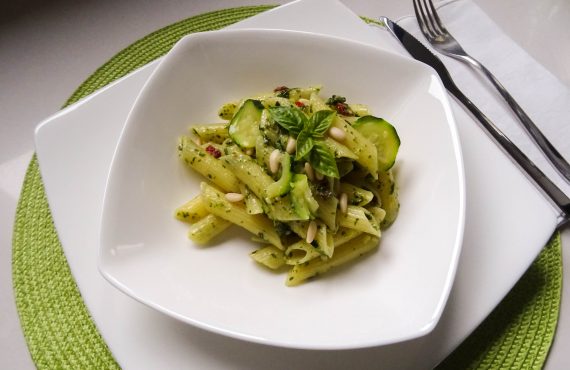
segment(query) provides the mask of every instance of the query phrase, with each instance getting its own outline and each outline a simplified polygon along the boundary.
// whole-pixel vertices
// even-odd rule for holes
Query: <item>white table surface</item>
[[[33,130],[39,122],[56,112],[81,82],[117,52],[150,32],[179,20],[208,11],[235,6],[288,2],[283,0],[263,1],[197,0],[191,1],[169,0],[158,1],[108,0],[75,2],[67,0],[57,0],[48,3],[36,0],[0,4],[0,335],[0,369],[33,369],[34,365],[27,349],[18,320],[12,288],[11,271],[12,234],[15,211],[25,171],[33,153]],[[570,0],[474,0],[514,40],[565,84],[570,87]],[[545,369],[559,369],[570,368],[570,301],[570,271],[567,267],[564,271],[563,300],[556,336]],[[345,4],[358,14],[372,17],[384,15],[394,18],[413,13],[412,1],[380,0],[344,0]],[[570,267],[570,229],[562,234],[564,264]],[[570,117],[567,122],[559,122],[570,130]]]

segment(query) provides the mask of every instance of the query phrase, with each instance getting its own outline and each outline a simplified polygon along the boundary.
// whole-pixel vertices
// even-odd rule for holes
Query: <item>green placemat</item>
[[[17,307],[22,327],[34,362],[39,369],[110,369],[119,367],[92,320],[70,271],[55,229],[45,194],[35,155],[27,170],[17,209],[13,241],[13,281]],[[443,369],[541,368],[546,358],[555,332],[561,298],[562,265],[560,236],[557,232],[528,271],[498,307],[462,345],[439,366]],[[218,29],[272,8],[272,6],[255,6],[220,10],[189,18],[152,33],[123,50],[102,66],[75,91],[65,105],[70,104],[164,54],[183,36],[190,33]]]

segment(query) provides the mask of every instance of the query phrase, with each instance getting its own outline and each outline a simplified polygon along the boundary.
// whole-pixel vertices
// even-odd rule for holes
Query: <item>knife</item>
[[[570,224],[570,199],[519,149],[484,113],[479,110],[471,100],[464,95],[454,82],[443,62],[418,40],[404,29],[386,17],[381,16],[380,19],[393,36],[397,39],[413,58],[430,66],[436,71],[448,92],[456,98],[477,120],[479,124],[502,148],[535,183],[553,203],[560,212],[558,219],[557,230]]]

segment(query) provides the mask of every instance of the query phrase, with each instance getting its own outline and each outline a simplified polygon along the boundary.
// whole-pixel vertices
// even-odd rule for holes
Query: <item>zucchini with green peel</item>
[[[384,119],[369,115],[359,118],[352,126],[361,133],[376,146],[378,154],[377,158],[378,162],[378,169],[381,171],[386,171],[392,167],[396,158],[400,144],[400,139],[395,128]]]
[[[237,143],[240,147],[249,149],[255,147],[256,139],[260,135],[259,124],[264,106],[257,100],[248,99],[243,104],[238,111],[233,117],[228,127],[229,135],[233,141]]]
[[[303,174],[295,174],[292,179],[291,186],[291,199],[295,212],[300,218],[305,219],[313,218],[318,209],[319,205],[312,195],[308,182],[307,176]]]
[[[281,154],[281,174],[280,179],[268,186],[266,190],[266,196],[269,198],[273,198],[284,195],[290,190],[291,186],[290,184],[292,179],[291,164],[291,158],[289,154],[285,152]]]

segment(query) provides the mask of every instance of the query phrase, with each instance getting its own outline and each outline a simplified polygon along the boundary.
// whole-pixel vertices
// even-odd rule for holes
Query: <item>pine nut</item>
[[[315,221],[311,221],[308,226],[307,231],[306,242],[310,244],[311,243],[314,241],[317,231],[317,225]]]
[[[291,136],[288,139],[286,148],[286,152],[289,154],[291,154],[295,152],[296,148],[296,139]]]
[[[347,194],[343,192],[342,194],[341,192],[339,204],[340,204],[340,209],[343,214],[346,214],[347,212],[348,202],[348,198]]]
[[[277,148],[270,154],[269,163],[270,171],[273,173],[277,173],[278,169],[279,169],[280,159],[280,152]]]
[[[248,148],[245,152],[245,154],[249,155],[247,156],[252,156],[254,153],[254,149],[252,148]]]
[[[202,144],[201,138],[199,137],[193,137],[192,140],[197,146],[201,146]]]
[[[304,169],[307,176],[310,181],[314,181],[315,177],[315,175],[312,167],[309,162],[306,162],[304,166]]]
[[[329,136],[330,136],[334,139],[341,142],[345,140],[347,135],[345,131],[343,129],[336,127],[331,127],[329,130]]]
[[[225,196],[226,200],[227,200],[230,202],[238,202],[243,200],[244,199],[244,195],[240,193],[226,193]]]

